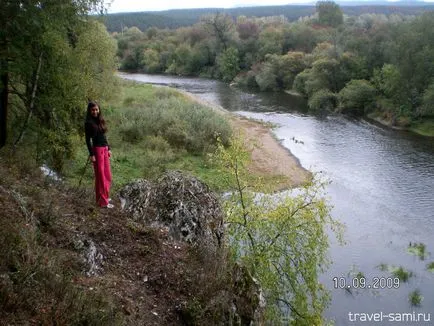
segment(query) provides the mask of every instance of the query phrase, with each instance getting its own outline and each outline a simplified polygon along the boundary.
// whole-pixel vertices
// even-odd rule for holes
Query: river
[[[120,74],[125,78],[147,83],[170,86],[189,92],[206,101],[242,115],[274,123],[278,126],[273,130],[277,138],[299,159],[302,166],[312,171],[321,171],[332,182],[326,189],[332,205],[332,216],[346,225],[345,236],[346,243],[343,247],[332,241],[329,253],[333,263],[321,280],[331,292],[332,298],[330,306],[325,313],[325,317],[335,321],[335,325],[434,325],[434,273],[427,270],[427,264],[434,261],[434,139],[415,135],[407,132],[392,130],[364,120],[350,118],[340,115],[317,117],[307,114],[305,100],[286,94],[259,94],[242,91],[215,80],[136,74]],[[374,285],[376,278],[384,278],[379,289],[347,290],[335,287],[334,277],[347,279],[345,286],[352,282],[351,272],[362,272],[368,285]],[[406,283],[401,281],[398,288],[389,288],[393,274],[378,267],[382,264],[404,268],[413,274]],[[427,253],[424,259],[408,252],[409,243],[424,243]],[[409,294],[418,289],[423,299],[419,307],[409,303]],[[397,322],[401,318],[408,322]],[[398,315],[402,313],[409,313],[412,315]]]

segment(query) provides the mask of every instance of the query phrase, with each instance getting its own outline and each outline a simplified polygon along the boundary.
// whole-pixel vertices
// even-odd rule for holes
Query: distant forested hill
[[[200,17],[207,14],[219,12],[228,14],[235,18],[243,15],[248,17],[253,16],[260,17],[284,15],[289,21],[293,21],[301,17],[308,16],[315,13],[315,5],[287,5],[285,6],[273,6],[247,7],[226,9],[218,8],[196,9],[183,9],[152,12],[118,13],[105,16],[104,22],[110,32],[120,32],[122,28],[135,26],[143,31],[150,27],[165,28],[175,28],[192,25],[199,21]],[[340,6],[344,13],[348,15],[359,15],[365,13],[389,14],[398,13],[408,15],[419,15],[424,12],[434,10],[434,5],[425,4],[427,5],[404,6],[396,5],[371,5],[349,6]]]

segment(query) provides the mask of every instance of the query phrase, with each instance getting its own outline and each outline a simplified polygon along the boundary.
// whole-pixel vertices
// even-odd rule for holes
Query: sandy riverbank
[[[302,167],[297,158],[274,137],[272,130],[261,122],[248,119],[230,112],[221,107],[213,105],[196,97],[192,94],[187,92],[182,92],[188,97],[195,101],[220,112],[228,117],[235,132],[241,132],[245,138],[247,143],[247,147],[251,149],[252,159],[249,169],[253,174],[274,177],[279,180],[274,189],[281,190],[299,186],[308,181],[311,176],[310,172]]]

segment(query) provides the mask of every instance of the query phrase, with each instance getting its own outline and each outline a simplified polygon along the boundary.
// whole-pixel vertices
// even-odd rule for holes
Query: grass
[[[426,267],[429,272],[434,273],[434,262],[432,262],[428,264],[427,265]]]
[[[155,179],[166,170],[171,169],[187,170],[202,178],[215,189],[222,189],[222,184],[219,180],[221,174],[215,166],[208,164],[208,154],[213,152],[216,146],[218,136],[224,144],[228,144],[231,133],[230,125],[222,115],[190,100],[183,94],[172,89],[125,81],[121,81],[118,98],[102,106],[102,111],[108,123],[109,131],[107,135],[112,151],[111,165],[113,177],[113,192],[129,182],[138,178]],[[83,185],[91,186],[93,182],[93,173],[91,164],[86,165],[88,155],[83,137],[75,137],[72,142],[77,149],[75,158],[67,163],[65,175],[72,185],[78,185],[81,178]]]
[[[387,264],[383,263],[379,264],[381,265],[378,265],[379,270],[384,272],[389,270],[389,266]]]
[[[419,257],[422,261],[423,260],[425,259],[427,254],[426,249],[426,245],[422,243],[410,243],[407,249],[408,252]]]
[[[32,177],[27,181],[25,176],[18,185],[14,180],[21,171],[7,170],[2,166],[0,178],[0,241],[1,245],[0,254],[0,323],[15,325],[25,323],[44,325],[124,325],[120,311],[115,305],[112,298],[99,291],[85,291],[79,286],[74,283],[74,279],[82,276],[80,272],[80,262],[74,254],[65,254],[66,250],[49,246],[54,242],[49,240],[50,236],[58,231],[54,225],[61,217],[50,196],[46,196],[51,187],[40,182],[36,183],[37,177]],[[36,165],[32,170],[37,172]]]
[[[420,135],[431,137],[434,137],[434,118],[424,118],[424,120],[415,120],[411,121],[409,117],[402,117],[397,119],[400,127]],[[376,111],[368,114],[368,118],[373,119],[385,125],[390,126],[391,120],[390,114],[388,115],[382,111]]]
[[[92,189],[75,189],[64,184],[53,184],[41,175],[37,165],[30,165],[31,159],[7,157],[0,153],[0,325],[109,325],[180,325],[180,308],[186,315],[189,310],[181,305],[197,299],[203,309],[196,311],[192,325],[213,325],[217,319],[224,320],[226,311],[232,311],[230,268],[225,249],[218,255],[205,255],[200,249],[182,245],[175,250],[165,234],[129,219],[127,215],[117,209],[108,211],[95,209],[92,198]],[[89,265],[86,261],[86,243],[91,240],[103,258],[102,271],[97,275],[88,275]],[[152,315],[153,310],[159,315]]]
[[[399,280],[403,282],[408,282],[409,278],[413,276],[413,272],[410,271],[401,266],[397,267],[392,265],[388,265],[384,263],[381,263],[381,264],[377,266],[380,271],[384,272],[388,272],[392,274],[395,277],[399,278]]]
[[[179,170],[187,172],[197,177],[210,186],[214,191],[223,192],[229,190],[226,181],[227,177],[220,167],[210,159],[216,148],[218,138],[227,147],[232,133],[228,118],[219,113],[193,101],[183,94],[173,89],[126,81],[119,81],[120,87],[118,97],[110,102],[100,106],[108,123],[109,131],[107,135],[112,151],[111,165],[113,177],[112,192],[116,192],[123,186],[134,179],[143,178],[152,180],[158,178],[165,170]],[[76,136],[73,140],[74,146],[77,150],[74,160],[68,161],[65,167],[65,175],[71,186],[80,184],[91,187],[93,183],[93,173],[91,164],[86,164],[88,154],[83,137]],[[271,192],[285,187],[286,178],[277,176],[261,176],[261,184]],[[249,182],[253,185],[257,183],[258,176],[250,175]]]
[[[412,272],[405,269],[401,266],[399,267],[393,267],[391,270],[391,274],[396,277],[400,279],[399,280],[403,282],[407,282],[412,275],[413,277],[413,273]]]
[[[421,121],[417,121],[412,123],[410,128],[408,129],[410,130],[421,135],[427,136],[434,137],[434,119],[429,119],[427,120]]]
[[[420,306],[422,301],[423,301],[423,297],[420,292],[421,291],[417,289],[413,291],[409,294],[409,301],[411,305],[411,306],[415,307],[419,307]]]

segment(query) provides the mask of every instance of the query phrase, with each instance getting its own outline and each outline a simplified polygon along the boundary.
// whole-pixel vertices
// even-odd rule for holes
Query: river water
[[[332,213],[333,217],[346,225],[344,246],[340,246],[333,239],[329,253],[333,263],[320,281],[330,290],[332,297],[331,303],[324,316],[334,321],[336,325],[434,325],[434,273],[427,271],[427,264],[434,261],[434,139],[419,136],[406,132],[391,130],[366,121],[353,119],[339,115],[324,117],[317,117],[307,114],[305,100],[286,94],[262,94],[248,93],[217,81],[197,78],[184,78],[137,74],[120,74],[125,78],[147,83],[170,86],[189,92],[206,101],[242,115],[274,123],[278,125],[273,131],[278,139],[299,159],[302,166],[311,171],[321,171],[332,182],[327,188],[327,193],[333,206]],[[384,278],[378,289],[349,289],[335,288],[334,277],[346,279],[345,286],[352,283],[352,274],[362,272],[366,279],[366,284],[374,285],[376,278]],[[392,283],[393,274],[378,267],[382,264],[403,268],[413,273],[407,282],[401,281],[398,288],[388,288]],[[426,245],[426,254],[424,260],[408,252],[409,243],[422,243]],[[423,299],[419,307],[409,303],[409,294],[418,289]]]

